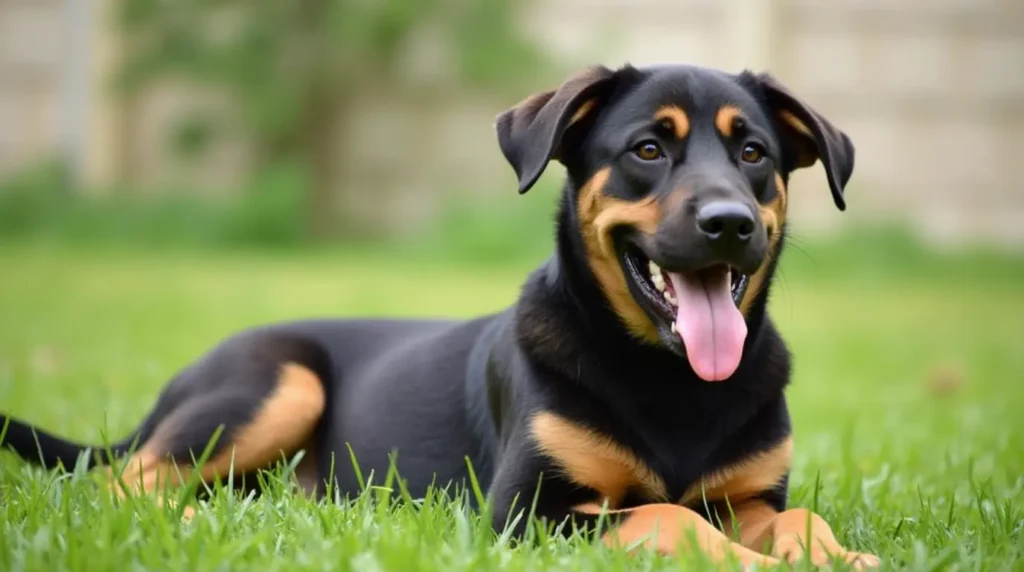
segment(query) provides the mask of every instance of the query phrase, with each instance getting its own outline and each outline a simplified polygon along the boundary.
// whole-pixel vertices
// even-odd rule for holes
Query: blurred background
[[[0,402],[41,414],[32,386],[50,384],[130,425],[169,374],[222,337],[250,324],[308,316],[377,314],[470,316],[512,304],[525,275],[552,251],[552,217],[563,169],[554,163],[530,195],[518,196],[513,172],[500,155],[493,128],[494,116],[536,91],[550,89],[583,66],[687,62],[732,70],[769,70],[851,135],[858,151],[845,214],[834,209],[820,164],[794,174],[789,224],[791,238],[772,302],[774,313],[799,358],[796,378],[830,379],[831,384],[803,383],[797,396],[817,405],[803,413],[831,420],[828,407],[862,411],[866,407],[969,386],[985,399],[1016,394],[1024,364],[1015,342],[1024,336],[1024,199],[1019,168],[1024,152],[1024,4],[1016,0],[531,0],[0,0]],[[87,431],[96,424],[42,415]],[[880,389],[863,392],[868,379]]]
[[[494,115],[536,90],[551,88],[582,65],[679,61],[724,68],[769,70],[845,129],[858,147],[847,214],[833,210],[820,166],[796,175],[792,218],[795,231],[810,237],[862,226],[897,228],[937,246],[980,242],[1019,250],[1024,240],[1024,201],[1017,159],[1024,156],[1024,5],[1016,0],[910,0],[898,3],[869,0],[543,0],[305,0],[286,3],[252,0],[0,0],[0,236],[68,236],[87,239],[293,244],[334,240],[394,241],[455,232],[489,213],[511,221],[500,228],[536,229],[546,247],[550,190],[517,201],[513,176],[498,150],[493,130]],[[554,165],[544,181],[557,188],[561,169]]]
[[[850,135],[858,150],[844,214],[834,208],[820,164],[796,173],[790,185],[789,239],[771,301],[773,317],[796,358],[789,400],[798,438],[793,503],[821,497],[828,508],[862,506],[873,521],[867,546],[917,562],[932,554],[938,560],[919,569],[949,569],[948,551],[960,551],[966,569],[1000,569],[1019,542],[1024,468],[1024,286],[1024,1],[1005,0],[0,0],[0,409],[88,443],[119,436],[135,426],[167,379],[227,335],[255,324],[306,317],[380,315],[471,316],[512,305],[527,274],[552,252],[553,214],[563,169],[554,163],[528,196],[517,196],[516,181],[498,148],[493,127],[495,115],[585,66],[677,62],[771,72]],[[40,505],[0,459],[0,506]],[[5,537],[9,546],[30,547],[53,569],[45,544],[31,527]],[[991,497],[979,496],[976,482],[994,487]],[[103,542],[90,525],[83,533],[89,542]]]

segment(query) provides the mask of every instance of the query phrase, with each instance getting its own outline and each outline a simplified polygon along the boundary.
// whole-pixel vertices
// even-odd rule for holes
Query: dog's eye
[[[764,155],[764,151],[762,147],[753,143],[748,143],[742,148],[741,157],[744,162],[751,163],[756,163],[760,161]]]
[[[652,161],[660,159],[664,156],[662,149],[655,141],[644,141],[637,145],[633,150],[634,154],[642,160],[647,161]]]

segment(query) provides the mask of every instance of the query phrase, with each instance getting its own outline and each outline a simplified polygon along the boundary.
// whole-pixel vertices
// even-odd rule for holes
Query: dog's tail
[[[94,446],[76,443],[54,435],[22,421],[0,414],[0,446],[11,450],[23,459],[49,469],[62,467],[66,470],[73,470],[81,457],[86,464],[86,469],[108,464],[111,456],[119,457],[132,450],[140,434],[138,430],[121,440],[108,446]],[[90,451],[92,453],[83,458],[83,454]]]

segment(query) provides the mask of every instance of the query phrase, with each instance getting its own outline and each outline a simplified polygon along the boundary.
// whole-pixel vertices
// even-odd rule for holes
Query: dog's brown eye
[[[761,147],[755,144],[746,144],[742,150],[741,157],[744,162],[751,163],[758,163],[762,158],[764,153]]]
[[[663,153],[661,147],[656,143],[652,141],[641,142],[637,147],[634,148],[634,153],[641,159],[645,161],[653,161],[663,157]]]

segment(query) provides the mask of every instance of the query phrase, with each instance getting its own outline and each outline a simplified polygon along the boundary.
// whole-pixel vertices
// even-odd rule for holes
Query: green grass
[[[985,255],[951,258],[888,245],[813,247],[803,240],[787,254],[772,310],[795,355],[795,378],[789,393],[797,446],[792,484],[794,506],[816,505],[848,547],[882,555],[886,568],[979,570],[1022,569],[1024,516],[1024,329],[1024,261]],[[0,249],[0,408],[56,431],[90,441],[119,436],[135,426],[169,375],[227,334],[256,323],[307,316],[390,315],[472,315],[504,306],[513,300],[531,260],[482,266],[447,258],[367,252],[154,252],[9,245]],[[692,564],[646,555],[635,558],[581,542],[542,538],[539,547],[511,547],[493,541],[477,518],[452,501],[432,497],[419,506],[373,503],[370,493],[346,505],[303,501],[278,485],[260,502],[219,494],[189,525],[145,499],[114,505],[83,474],[59,477],[29,468],[7,453],[0,454],[0,570],[489,570],[693,570]],[[936,388],[941,379],[953,380],[947,390]]]

